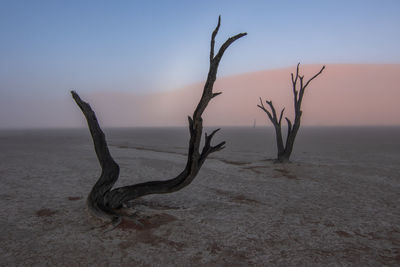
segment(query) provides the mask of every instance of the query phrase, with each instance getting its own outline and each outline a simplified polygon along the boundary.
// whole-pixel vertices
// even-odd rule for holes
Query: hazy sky
[[[137,91],[160,90],[178,87],[201,80],[206,76],[210,34],[216,24],[218,15],[222,14],[222,26],[217,40],[221,42],[231,35],[245,31],[250,34],[239,41],[227,52],[220,69],[220,75],[227,75],[258,70],[289,66],[301,60],[304,64],[315,63],[371,63],[400,62],[400,0],[355,1],[306,1],[110,1],[35,1],[1,0],[0,5],[0,78],[2,91],[41,92],[65,91],[70,88],[78,88],[82,91],[114,90]]]
[[[5,117],[13,116],[10,106],[21,109],[31,104],[30,100],[49,102],[55,97],[69,97],[68,90],[73,88],[84,93],[113,90],[143,93],[182,87],[205,79],[208,67],[209,42],[211,33],[217,22],[218,15],[222,15],[222,24],[217,40],[218,46],[230,36],[246,31],[249,35],[237,41],[226,53],[220,66],[219,77],[253,71],[291,66],[300,61],[304,64],[337,63],[400,63],[400,1],[396,0],[298,1],[204,1],[56,1],[38,1],[0,0],[0,112]]]

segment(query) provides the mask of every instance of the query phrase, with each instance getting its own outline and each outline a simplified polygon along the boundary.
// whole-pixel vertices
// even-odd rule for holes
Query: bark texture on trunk
[[[260,104],[256,105],[261,109],[267,114],[269,119],[272,123],[275,129],[277,146],[277,162],[285,162],[289,161],[293,148],[296,136],[300,127],[302,111],[301,106],[304,95],[305,90],[308,86],[312,80],[313,80],[322,73],[325,68],[325,66],[322,67],[318,73],[317,73],[306,82],[304,80],[304,75],[299,75],[299,69],[300,63],[297,63],[296,74],[291,73],[292,88],[293,92],[294,100],[294,109],[295,115],[293,124],[290,119],[286,117],[285,118],[287,122],[287,127],[286,143],[283,142],[282,127],[281,123],[285,108],[283,108],[278,119],[276,111],[272,101],[265,100],[267,105],[268,103],[269,109],[264,105],[262,100],[260,96]]]
[[[89,104],[83,101],[75,91],[71,92],[73,98],[85,116],[94,144],[96,154],[102,169],[101,176],[93,187],[87,199],[87,205],[92,214],[98,217],[115,221],[119,219],[121,215],[116,210],[121,207],[125,203],[145,195],[171,193],[177,191],[190,184],[196,176],[208,155],[224,148],[225,142],[222,142],[216,145],[211,145],[212,138],[219,129],[215,130],[210,134],[205,133],[205,140],[204,145],[200,151],[200,145],[203,127],[202,115],[208,104],[212,99],[222,93],[213,93],[213,87],[216,77],[219,64],[226,49],[234,42],[238,39],[248,34],[246,33],[241,33],[234,36],[225,41],[215,56],[214,52],[215,38],[218,32],[220,25],[220,16],[217,25],[211,36],[210,61],[209,71],[201,98],[192,116],[188,116],[190,138],[186,165],[182,172],[174,178],[168,180],[152,181],[111,189],[119,177],[119,167],[110,154],[104,134],[98,122],[95,114]]]

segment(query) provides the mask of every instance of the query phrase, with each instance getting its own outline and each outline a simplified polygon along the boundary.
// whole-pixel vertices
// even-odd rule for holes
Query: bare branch
[[[202,158],[208,155],[215,147],[211,146],[211,141],[213,137],[220,129],[221,128],[219,128],[215,130],[209,135],[208,136],[206,132],[205,135],[205,143],[203,147],[202,153],[201,154],[201,158]],[[221,143],[217,145],[217,146],[221,145]],[[225,142],[221,142],[224,143],[225,145]]]
[[[215,134],[216,133],[220,130],[221,130],[221,128],[217,128],[219,129],[215,129],[210,135],[207,135],[207,133],[205,133],[206,139],[208,137],[211,141],[211,139]]]
[[[296,89],[296,85],[299,75],[299,69],[300,63],[298,63],[296,69],[296,74],[295,79],[293,73],[291,73],[291,76],[293,87],[294,92]]]
[[[214,152],[219,151],[225,148],[225,146],[223,146],[227,143],[224,141],[222,142],[221,142],[215,146],[212,146],[209,153],[210,154]]]
[[[299,75],[300,83],[300,91],[302,91],[304,87],[303,84],[304,80],[302,79],[304,79],[304,75],[300,76]]]
[[[104,134],[100,127],[94,112],[88,103],[83,101],[80,97],[75,91],[71,91],[71,95],[83,113],[86,118],[89,129],[92,135],[96,154],[100,164],[103,168],[107,163],[109,161],[113,161],[108,149]]]
[[[292,87],[294,98],[294,100],[295,110],[297,105],[298,99],[298,92],[296,88],[298,79],[299,77],[299,69],[300,63],[298,63],[296,69],[296,74],[295,79],[293,73],[291,73]]]
[[[295,89],[295,87],[299,74],[299,69],[300,63],[298,63],[297,66],[296,71],[296,75],[294,79],[294,75],[295,74],[291,73],[292,84],[293,83]]]
[[[277,124],[278,124],[278,121],[276,111],[272,102],[273,101],[270,101],[266,100],[266,102],[270,107],[272,112],[273,122]]]
[[[216,92],[218,93],[213,93],[212,98],[213,98],[223,93],[221,92]]]
[[[296,94],[295,99],[296,97],[295,106],[295,113],[298,113],[298,109],[299,111],[301,107],[302,97],[304,93],[303,81],[304,77],[305,76],[300,76],[299,74],[300,84],[300,91],[298,97],[297,95],[298,91],[296,91]]]
[[[210,57],[210,63],[213,60],[214,56],[215,39],[216,36],[219,30],[220,25],[221,21],[221,16],[219,16],[218,19],[218,23],[215,29],[212,34],[211,40]]]
[[[274,121],[271,113],[266,109],[259,105],[256,105],[263,110],[268,116],[271,122],[274,123]]]
[[[208,136],[206,132],[205,135],[205,143],[203,147],[203,149],[200,156],[199,162],[200,166],[204,161],[208,155],[212,153],[220,150],[224,148],[225,142],[225,141],[222,142],[215,146],[211,146],[211,141],[216,132],[217,132],[221,129],[219,128],[215,130],[209,135]]]
[[[247,35],[247,33],[241,33],[236,35],[232,37],[231,37],[227,40],[225,42],[220,48],[217,54],[214,59],[215,61],[216,59],[216,63],[219,64],[219,62],[223,55],[225,51],[233,42],[242,37]]]
[[[305,85],[303,85],[303,80],[304,76],[299,77],[301,78],[301,86],[300,93],[298,101],[300,107],[303,98],[306,87],[310,84],[310,82],[321,74],[325,68],[325,66],[323,66],[320,71],[307,81]]]
[[[274,121],[271,113],[264,107],[263,102],[261,98],[260,96],[260,104],[262,105],[256,105],[261,109],[266,113],[267,113],[268,116],[272,123],[274,123]]]
[[[303,90],[308,86],[310,82],[321,74],[325,68],[325,64],[318,73],[313,76],[313,77],[309,79],[305,85]]]
[[[259,98],[261,106],[262,109],[266,109],[265,108],[263,104],[262,98],[260,96]]]
[[[278,124],[281,125],[281,121],[285,110],[285,108],[283,108],[280,114],[280,116]]]
[[[202,97],[203,101],[200,101],[195,110],[193,116],[194,121],[196,122],[196,117],[201,116],[207,106],[209,101],[213,98],[213,91],[212,93],[214,83],[215,83],[217,71],[218,69],[219,63],[225,50],[235,41],[244,36],[248,33],[242,33],[230,38],[222,45],[217,54],[210,62],[209,72],[207,78],[206,82],[204,86]],[[219,26],[216,27],[219,28]],[[211,56],[211,51],[210,54]]]

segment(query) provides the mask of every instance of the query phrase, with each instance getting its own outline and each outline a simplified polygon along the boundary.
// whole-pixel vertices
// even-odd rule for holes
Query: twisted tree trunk
[[[295,115],[294,122],[293,125],[289,118],[285,117],[288,127],[285,145],[283,140],[281,124],[283,115],[285,108],[283,108],[278,119],[276,111],[272,101],[264,101],[269,105],[271,112],[265,107],[260,96],[260,104],[256,105],[265,112],[272,123],[275,129],[277,145],[277,162],[285,162],[289,161],[293,148],[296,136],[298,131],[300,127],[302,111],[301,106],[305,90],[312,80],[313,80],[322,73],[325,68],[325,66],[322,67],[320,71],[311,78],[304,84],[304,76],[299,75],[299,67],[300,63],[297,63],[296,74],[291,73],[292,87],[294,98],[294,107]],[[298,80],[300,82],[298,85]]]
[[[177,191],[190,184],[196,176],[208,155],[224,148],[225,143],[224,141],[212,147],[211,142],[214,135],[219,129],[215,130],[209,135],[205,134],[205,144],[200,152],[200,145],[203,127],[202,115],[211,99],[222,93],[213,93],[213,87],[220,61],[225,51],[233,42],[247,34],[248,33],[241,33],[230,38],[222,45],[216,55],[214,55],[215,38],[218,32],[220,25],[220,16],[217,25],[211,36],[210,65],[208,74],[201,98],[194,112],[192,117],[188,116],[190,137],[187,160],[184,170],[177,177],[167,180],[157,181],[153,181],[111,189],[119,177],[119,166],[113,159],[108,149],[104,134],[100,127],[95,114],[90,105],[82,100],[76,92],[71,92],[73,98],[84,114],[94,143],[96,154],[102,169],[101,176],[93,187],[87,199],[87,204],[90,211],[96,216],[114,221],[119,220],[121,215],[116,210],[125,203],[145,195],[171,193]]]

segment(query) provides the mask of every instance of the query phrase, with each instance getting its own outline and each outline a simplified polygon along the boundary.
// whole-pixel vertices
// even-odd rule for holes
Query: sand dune
[[[400,64],[328,64],[325,72],[309,86],[303,104],[303,119],[304,125],[400,125],[400,117],[395,115],[400,113],[400,107],[397,102],[400,96],[400,89],[397,82],[397,78],[400,73]],[[255,118],[260,126],[268,123],[266,115],[256,107],[260,97],[271,99],[279,109],[285,106],[287,116],[291,117],[293,109],[290,76],[295,67],[274,70],[268,70],[216,79],[215,91],[220,91],[224,93],[212,101],[205,115],[205,124],[210,125],[252,125]],[[186,115],[191,114],[200,96],[202,89],[202,82],[181,89],[159,93],[140,95],[115,91],[96,93],[89,95],[89,99],[96,109],[104,124],[108,126],[161,126],[186,125]],[[320,65],[304,65],[301,69],[306,78],[319,71]]]
[[[400,89],[396,80],[400,73],[400,64],[328,64],[325,72],[312,83],[306,93],[303,104],[303,125],[400,125],[400,107],[397,102],[400,97]],[[94,108],[103,126],[114,127],[157,126],[182,126],[187,124],[187,115],[192,114],[202,91],[203,82],[178,89],[155,93],[139,94],[112,88],[106,91],[87,93],[84,88],[75,88]],[[269,124],[266,115],[256,107],[260,96],[271,99],[279,109],[285,106],[288,117],[292,117],[292,98],[290,73],[295,70],[295,66],[288,68],[273,70],[267,70],[226,77],[218,77],[214,90],[224,92],[212,101],[204,114],[205,125],[221,125],[250,126],[256,118],[258,126]],[[29,95],[19,95],[17,91],[0,92],[0,128],[85,127],[86,122],[70,96],[67,87],[61,95],[53,94],[33,93]],[[307,78],[319,70],[320,65],[304,65],[301,69]]]

